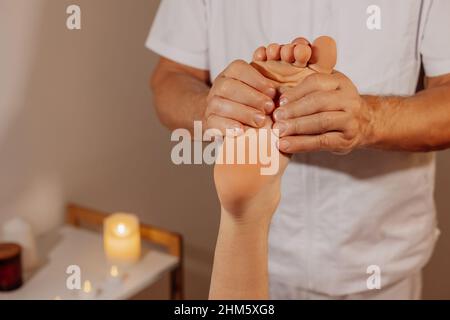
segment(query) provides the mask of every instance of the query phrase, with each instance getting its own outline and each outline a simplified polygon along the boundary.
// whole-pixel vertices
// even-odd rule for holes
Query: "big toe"
[[[337,61],[337,50],[336,43],[333,38],[326,36],[321,36],[314,41],[312,45],[312,54],[309,63],[309,67],[314,70],[318,72],[325,73],[331,73],[335,66]]]

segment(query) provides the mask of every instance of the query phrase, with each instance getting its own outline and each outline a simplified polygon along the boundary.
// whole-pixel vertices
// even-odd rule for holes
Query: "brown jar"
[[[22,278],[21,255],[21,248],[19,245],[12,243],[0,243],[0,291],[10,291],[19,288],[22,284]]]

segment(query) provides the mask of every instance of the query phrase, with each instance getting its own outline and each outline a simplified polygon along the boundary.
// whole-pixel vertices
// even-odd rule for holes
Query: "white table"
[[[50,234],[39,240],[38,245],[44,256],[42,264],[24,283],[22,287],[12,292],[0,292],[0,300],[17,299],[21,300],[34,299],[53,299],[57,298],[74,300],[83,299],[78,290],[69,290],[66,285],[66,280],[70,275],[65,273],[69,265],[78,265],[81,269],[81,281],[89,280],[97,294],[94,299],[128,299],[154,283],[162,277],[164,273],[172,271],[178,264],[178,258],[156,250],[146,250],[138,263],[130,267],[126,272],[126,276],[120,284],[108,284],[107,279],[109,271],[108,263],[104,255],[102,234],[91,231],[70,226],[64,226],[56,232]]]

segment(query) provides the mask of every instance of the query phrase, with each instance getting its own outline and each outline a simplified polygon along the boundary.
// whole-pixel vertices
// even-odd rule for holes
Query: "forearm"
[[[263,219],[257,224],[253,223],[249,224],[238,221],[231,215],[222,209],[221,219],[218,238],[216,246],[209,299],[269,299],[268,286],[268,235],[270,222],[269,219]]]
[[[410,97],[385,97],[363,96],[364,101],[367,103],[372,113],[372,120],[371,129],[369,134],[367,147],[389,150],[410,151],[429,151],[445,149],[450,146],[450,85],[444,85],[437,87],[428,89],[420,92],[414,96]]]
[[[158,74],[152,80],[152,86],[154,97],[154,102],[156,110],[161,122],[170,129],[185,128],[192,131],[195,120],[202,121],[207,104],[206,100],[209,90],[209,86],[203,81],[188,74],[175,71],[167,71],[162,74]]]

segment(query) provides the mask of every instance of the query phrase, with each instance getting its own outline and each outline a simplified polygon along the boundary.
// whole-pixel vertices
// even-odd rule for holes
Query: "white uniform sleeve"
[[[208,53],[207,28],[207,14],[205,0],[162,0],[148,37],[146,43],[146,47],[164,57],[182,64],[205,70],[209,70]]]
[[[427,76],[432,77],[450,73],[450,0],[434,0],[431,5],[429,13],[427,18],[422,40],[421,51],[425,72]]]

